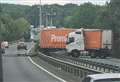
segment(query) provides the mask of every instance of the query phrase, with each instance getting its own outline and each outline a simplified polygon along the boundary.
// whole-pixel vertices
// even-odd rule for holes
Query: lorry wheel
[[[71,53],[67,53],[67,56],[71,56],[72,54]]]
[[[96,58],[96,56],[92,55],[93,56],[89,56],[92,58]]]
[[[6,48],[9,48],[9,46],[6,46]]]
[[[27,50],[27,47],[23,48],[26,50]]]
[[[96,56],[94,52],[92,52],[89,54],[91,58],[96,58]]]
[[[18,50],[21,48],[17,47],[17,51]]]
[[[3,48],[2,53],[3,54],[5,54],[5,50]]]
[[[72,52],[72,57],[78,58],[79,56],[79,51],[75,51],[77,50],[73,51]]]
[[[106,59],[106,56],[105,55],[101,55],[100,58],[102,59]]]

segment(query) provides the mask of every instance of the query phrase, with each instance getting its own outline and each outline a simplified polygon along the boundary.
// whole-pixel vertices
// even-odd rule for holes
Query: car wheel
[[[2,53],[5,54],[5,50],[3,48]]]
[[[18,50],[21,48],[17,47],[17,51]]]
[[[27,47],[25,45],[25,50],[27,50]]]

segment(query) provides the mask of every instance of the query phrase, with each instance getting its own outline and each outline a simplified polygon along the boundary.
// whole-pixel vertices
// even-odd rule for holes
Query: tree
[[[99,16],[97,16],[95,24],[99,26],[100,27],[102,27],[106,29],[110,29],[113,30],[114,40],[114,48],[113,46],[114,52],[113,57],[120,57],[118,54],[119,53],[120,53],[119,49],[120,51],[120,27],[119,29],[120,25],[120,13],[119,15],[120,11],[120,1],[118,0],[111,0],[110,3],[106,4],[106,5],[102,11],[101,11]]]
[[[30,35],[31,37],[30,33],[30,29],[28,29],[27,31],[26,29],[26,33],[25,31],[23,36],[25,41],[30,41]]]
[[[31,7],[26,11],[26,17],[31,24],[32,26],[33,24],[35,28],[36,27],[39,25],[39,8],[38,7],[40,6],[35,5]]]
[[[2,12],[2,8],[0,3],[0,14]]]
[[[6,40],[11,40],[12,39],[11,34],[13,33],[11,33],[14,26],[14,24],[13,20],[10,15],[6,14],[2,14],[1,17],[2,24],[0,25],[2,25],[1,28],[1,35],[3,38],[1,39]]]
[[[23,18],[20,18],[16,20],[15,23],[15,28],[16,26],[15,30],[18,36],[21,37],[24,35],[24,31],[25,32],[29,29],[30,25],[28,21]]]
[[[0,21],[0,40],[2,40],[3,36],[2,37],[2,33],[4,26],[1,20]]]
[[[108,10],[108,14],[110,18],[111,22],[110,26],[111,28],[112,30],[113,28],[114,34],[114,38],[115,44],[114,49],[116,54],[113,56],[117,56],[118,57],[119,56],[120,57],[118,54],[120,53],[119,48],[120,50],[120,27],[119,29],[120,25],[120,13],[119,15],[120,11],[120,1],[118,0],[111,0],[109,4],[108,3],[108,8],[107,8]]]
[[[7,10],[5,5],[7,4],[3,5],[5,4],[0,4],[0,11],[2,6],[2,11],[0,13],[0,39],[4,40],[11,41],[22,38],[24,34],[24,32],[28,30],[30,26],[29,22],[24,18],[23,19],[24,15],[21,14],[21,15],[18,13],[21,12],[23,10],[21,7],[23,6],[11,5],[7,5],[7,9],[8,8]],[[14,17],[10,15],[12,11],[13,15],[16,15]],[[17,11],[16,9],[18,8],[18,9]],[[14,14],[16,14],[17,12],[17,15]],[[15,9],[16,11],[14,11]],[[20,10],[22,10],[20,11],[19,10]]]
[[[11,17],[10,15],[6,14],[5,14],[1,16],[0,25],[1,25],[0,29],[0,33],[2,40],[13,41],[11,40],[21,39],[19,38],[23,37],[24,32],[29,29],[30,25],[24,18],[20,18],[14,21]]]
[[[98,15],[98,11],[100,10],[100,6],[97,6],[90,3],[86,3],[80,6],[79,7],[76,11],[74,15],[72,16],[70,20],[67,21],[70,22],[72,27],[75,28],[81,28],[79,27],[88,28],[96,28],[94,26],[94,22],[96,18]]]
[[[17,19],[21,17],[26,17],[26,11],[31,7],[29,6],[19,5],[11,4],[7,4],[1,3],[0,5],[1,5],[3,13],[6,13],[10,15],[13,19]]]

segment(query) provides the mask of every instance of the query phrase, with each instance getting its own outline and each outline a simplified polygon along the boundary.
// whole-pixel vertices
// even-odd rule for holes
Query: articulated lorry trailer
[[[89,56],[93,58],[97,57],[104,58],[105,58],[111,55],[112,51],[112,45],[113,41],[112,43],[113,40],[112,35],[113,37],[112,30],[98,29],[85,29],[81,28],[69,33],[67,37],[66,48],[67,51],[69,55],[72,55],[74,57],[79,57],[79,56],[84,54],[81,54],[85,51],[87,51]]]
[[[66,44],[68,32],[69,33],[73,31],[74,31],[74,29],[60,28],[46,28],[48,29],[43,29],[40,31],[39,38],[39,49],[46,52],[48,51],[57,50],[66,49]]]

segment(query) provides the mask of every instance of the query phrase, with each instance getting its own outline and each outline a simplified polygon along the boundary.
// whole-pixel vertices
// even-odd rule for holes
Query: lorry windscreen
[[[67,44],[69,44],[75,41],[74,37],[69,37],[67,41]]]

